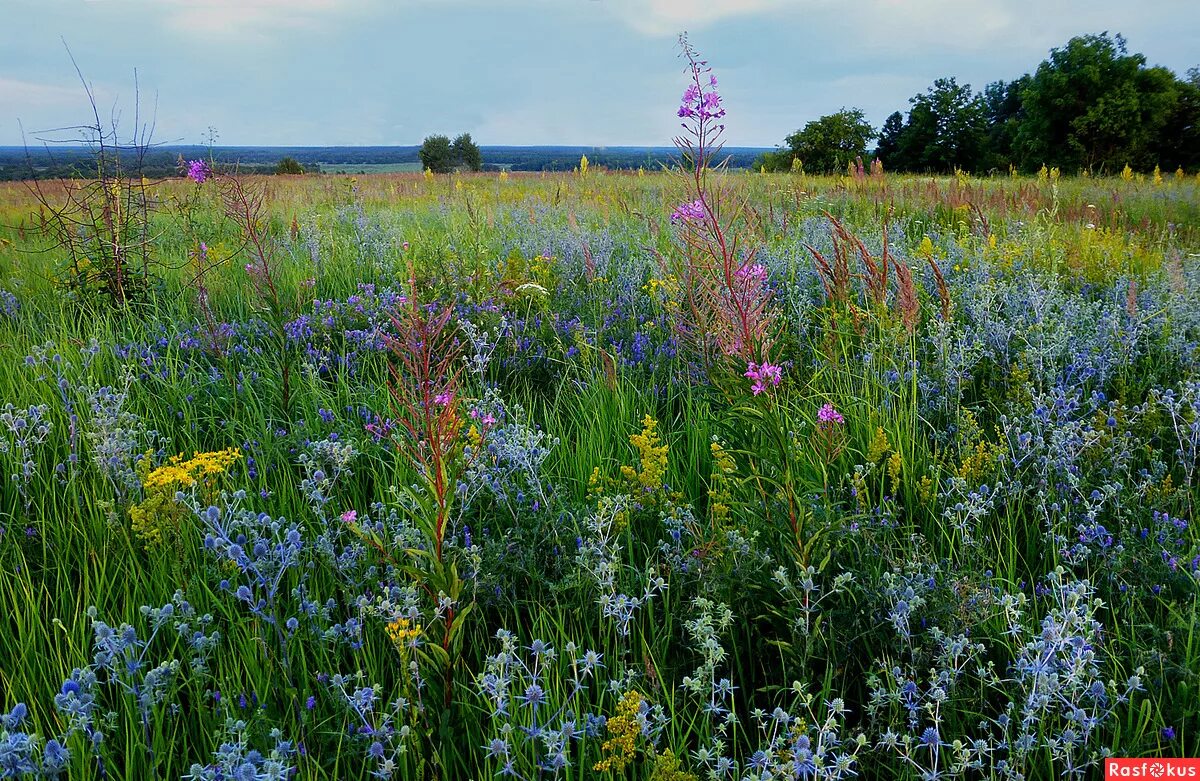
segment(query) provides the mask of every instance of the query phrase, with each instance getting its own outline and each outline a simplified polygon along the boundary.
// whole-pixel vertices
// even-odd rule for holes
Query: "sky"
[[[669,145],[679,125],[675,113],[686,79],[676,40],[683,30],[717,73],[727,113],[727,145],[774,146],[806,122],[844,107],[860,107],[876,127],[939,77],[952,76],[977,88],[1033,70],[1049,51],[1076,35],[1106,31],[1123,33],[1131,49],[1181,74],[1200,62],[1200,0],[646,0],[0,0],[0,146],[33,141],[50,129],[78,125],[88,119],[90,110],[66,46],[92,86],[105,118],[115,110],[128,130],[135,106],[135,71],[143,117],[155,119],[153,139],[161,143],[205,143],[212,127],[219,145],[412,145],[431,134],[468,132],[482,145]]]

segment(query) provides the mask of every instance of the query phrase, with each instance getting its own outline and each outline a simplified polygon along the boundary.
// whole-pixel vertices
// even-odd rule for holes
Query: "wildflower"
[[[167,463],[149,472],[142,484],[144,489],[164,488],[176,486],[189,487],[226,472],[229,467],[242,456],[238,448],[228,448],[223,450],[193,454],[192,458],[185,461],[181,455],[173,456]]]
[[[397,648],[402,650],[413,645],[421,633],[422,627],[406,618],[402,618],[387,624],[387,634]]]
[[[603,772],[610,771],[615,774],[623,772],[632,759],[636,740],[641,731],[639,718],[644,702],[642,695],[634,689],[624,694],[617,707],[617,713],[607,721],[608,738],[603,742],[602,751],[604,757],[594,765],[594,770]]]
[[[761,284],[766,281],[767,273],[766,267],[759,263],[744,264],[735,274],[736,278],[745,282]]]
[[[818,412],[818,421],[824,424],[844,424],[845,419],[829,402],[822,406]]]
[[[341,519],[344,523],[351,524],[356,522],[357,518],[357,511],[353,509],[349,509],[342,514]]]
[[[678,205],[671,215],[670,219],[673,224],[681,222],[694,222],[703,220],[706,215],[706,209],[703,199],[697,199],[691,202],[685,202]]]
[[[868,462],[873,464],[877,463],[886,455],[891,451],[891,444],[884,429],[880,426],[878,426],[868,450],[868,454],[867,458]]]
[[[643,426],[642,431],[629,437],[630,444],[638,451],[640,471],[628,466],[621,466],[621,473],[623,478],[647,494],[655,493],[663,488],[667,465],[669,445],[661,443],[657,430],[657,421],[647,414],[642,421]]]
[[[188,162],[187,167],[186,176],[197,184],[202,184],[211,176],[212,172],[205,160],[193,160]]]
[[[750,362],[744,376],[752,380],[751,390],[755,396],[767,390],[767,382],[772,386],[778,386],[782,380],[782,368],[765,361],[761,364]]]

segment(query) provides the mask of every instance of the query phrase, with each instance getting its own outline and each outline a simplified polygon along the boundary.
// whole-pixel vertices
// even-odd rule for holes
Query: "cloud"
[[[266,36],[270,31],[282,28],[314,28],[322,17],[349,9],[354,4],[349,0],[158,0],[153,6],[166,12],[168,25],[177,31],[202,36],[217,34],[224,36],[235,35]]]
[[[623,22],[638,32],[650,36],[663,36],[676,34],[682,31],[701,29],[717,22],[739,16],[755,15],[798,5],[794,0],[709,0],[593,0],[603,5]],[[826,0],[816,0],[816,4],[825,4]]]
[[[0,76],[0,104],[34,109],[53,108],[77,104],[85,96],[82,87],[70,88],[52,84],[45,84]]]

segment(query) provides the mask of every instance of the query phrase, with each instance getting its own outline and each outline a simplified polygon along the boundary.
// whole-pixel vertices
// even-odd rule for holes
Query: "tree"
[[[800,159],[809,172],[833,172],[844,170],[849,162],[867,155],[867,145],[876,135],[875,130],[866,120],[862,110],[856,108],[848,109],[844,108],[837,112],[809,122],[803,128],[785,138],[785,155],[775,158],[776,163],[783,163],[785,158],[789,168],[793,159]]]
[[[788,171],[793,157],[790,148],[779,147],[774,151],[761,152],[752,162],[751,168],[756,171],[765,170],[771,172]]]
[[[1175,86],[1176,100],[1173,109],[1169,112],[1154,145],[1153,154],[1157,163],[1165,169],[1180,167],[1190,171],[1200,167],[1200,69],[1193,68],[1189,71],[1187,80],[1177,82]]]
[[[473,141],[469,133],[464,133],[455,138],[452,149],[455,164],[476,172],[482,170],[482,157],[480,149]]]
[[[288,156],[281,159],[276,167],[276,174],[285,175],[297,175],[304,174],[305,170],[295,158]]]
[[[970,85],[959,85],[953,77],[938,79],[925,93],[912,97],[908,120],[898,139],[899,168],[911,170],[949,172],[956,169],[977,170],[982,167],[987,136],[987,111],[983,98],[971,90]]]
[[[875,152],[875,157],[891,168],[903,169],[902,161],[898,159],[899,139],[903,130],[904,120],[902,113],[897,111],[887,117],[878,136],[878,142]]]
[[[1118,170],[1126,164],[1144,168],[1154,164],[1153,157],[1164,127],[1178,104],[1180,82],[1167,68],[1148,68],[1142,54],[1129,54],[1123,36],[1103,34],[1074,37],[1064,47],[1052,50],[1048,59],[1042,62],[1021,94],[1025,116],[1016,135],[1017,146],[1023,150],[1022,165],[1029,170],[1045,164],[1071,170],[1083,169]]]
[[[421,163],[424,169],[437,173],[449,173],[453,171],[455,166],[454,152],[449,137],[440,134],[430,136],[425,138],[419,152]]]
[[[436,173],[449,173],[461,168],[473,171],[482,171],[482,157],[480,149],[473,141],[470,134],[464,133],[455,138],[453,142],[445,135],[433,135],[425,138],[419,153],[422,165],[426,169]]]
[[[986,163],[987,168],[1005,168],[1016,162],[1016,139],[1021,123],[1025,118],[1022,95],[1031,80],[1027,74],[1011,82],[999,81],[988,84],[983,91],[983,98],[986,109],[988,128]]]

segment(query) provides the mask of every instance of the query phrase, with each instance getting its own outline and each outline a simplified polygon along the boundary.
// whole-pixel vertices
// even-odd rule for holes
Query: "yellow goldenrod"
[[[185,461],[182,454],[174,456],[165,464],[151,470],[151,454],[147,453],[139,462],[139,474],[146,497],[139,503],[129,507],[131,529],[147,548],[168,542],[188,512],[174,498],[176,490],[198,486],[210,489],[215,478],[225,473],[230,465],[240,458],[240,451],[234,448],[195,454]]]
[[[679,758],[675,756],[672,750],[668,748],[661,753],[655,755],[654,767],[650,777],[650,781],[697,781],[696,775],[683,769]]]
[[[902,459],[899,452],[892,452],[887,464],[887,468],[891,483],[891,490],[893,495],[898,494],[902,469]]]
[[[869,463],[873,464],[877,463],[886,455],[891,451],[891,445],[885,431],[882,427],[877,427],[873,438],[869,447],[867,457]]]
[[[630,690],[624,694],[618,705],[616,714],[607,720],[608,737],[602,744],[602,759],[593,765],[595,771],[619,773],[624,771],[633,758],[637,738],[641,732],[638,717],[644,698],[635,690]]]
[[[657,433],[657,421],[649,415],[644,415],[642,432],[629,436],[629,443],[638,451],[640,471],[628,466],[621,466],[622,477],[639,487],[646,493],[653,493],[661,490],[664,485],[668,456],[668,445],[661,442]]]
[[[934,482],[929,475],[923,475],[918,484],[918,497],[923,505],[931,505],[936,499],[936,490]]]
[[[192,458],[185,461],[182,455],[177,455],[170,458],[167,463],[149,472],[143,480],[143,487],[147,490],[172,487],[190,487],[209,478],[225,473],[229,467],[242,456],[237,448],[228,448],[223,450],[193,454]]]
[[[730,505],[732,501],[731,478],[736,472],[736,463],[733,457],[714,436],[710,446],[713,463],[708,493],[709,501],[709,512],[714,527],[721,526],[728,520],[730,513]]]

